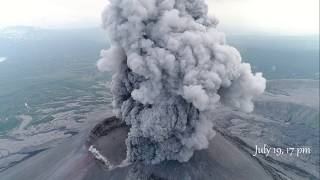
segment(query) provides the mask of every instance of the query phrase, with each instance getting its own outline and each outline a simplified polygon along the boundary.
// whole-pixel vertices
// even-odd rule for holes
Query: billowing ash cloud
[[[155,164],[165,160],[177,160],[183,162],[189,160],[195,151],[208,147],[208,142],[214,135],[212,119],[206,117],[206,113],[222,107],[234,107],[246,112],[251,112],[253,108],[252,98],[264,92],[266,82],[261,73],[253,75],[249,64],[241,63],[241,56],[236,49],[226,44],[225,35],[215,29],[218,22],[215,18],[207,16],[208,8],[204,0],[111,0],[110,4],[103,14],[103,22],[112,43],[112,47],[101,53],[102,59],[98,61],[98,68],[102,71],[113,71],[112,92],[114,97],[113,104],[115,112],[125,123],[131,127],[127,141],[127,159],[132,162],[139,161],[149,164]]]

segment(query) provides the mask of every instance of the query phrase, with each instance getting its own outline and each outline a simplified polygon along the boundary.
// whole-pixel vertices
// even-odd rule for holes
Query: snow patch
[[[8,59],[5,57],[0,57],[0,63],[3,62],[4,62]]]

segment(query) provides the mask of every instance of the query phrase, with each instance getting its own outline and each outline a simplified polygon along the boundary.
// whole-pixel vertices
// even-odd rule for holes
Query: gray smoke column
[[[181,162],[188,161],[192,156],[194,151],[206,148],[210,139],[214,136],[213,125],[213,119],[205,115],[221,107],[232,107],[250,113],[254,108],[252,99],[264,92],[266,82],[261,73],[253,74],[249,64],[241,62],[241,56],[236,49],[226,44],[225,35],[216,29],[218,22],[215,18],[207,16],[208,8],[204,0],[112,0],[102,15],[104,26],[111,41],[111,49],[103,50],[101,54],[102,58],[98,62],[99,71],[113,71],[112,86],[114,112],[130,127],[127,142],[127,158],[130,162],[141,161],[147,164],[155,164],[167,160],[177,160]]]

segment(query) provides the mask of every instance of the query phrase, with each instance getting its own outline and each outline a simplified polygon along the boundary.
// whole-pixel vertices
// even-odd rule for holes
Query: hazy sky
[[[208,0],[210,12],[220,19],[220,27],[234,33],[263,32],[269,33],[288,34],[319,34],[319,0]],[[54,28],[72,28],[100,26],[100,15],[102,10],[108,2],[108,0],[19,0],[0,0],[0,28],[7,26],[23,25]]]

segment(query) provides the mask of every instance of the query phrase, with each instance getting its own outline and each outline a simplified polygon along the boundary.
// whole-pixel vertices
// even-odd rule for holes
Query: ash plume
[[[220,108],[231,107],[250,113],[254,107],[252,99],[264,92],[266,82],[261,73],[253,74],[249,64],[241,62],[241,56],[236,49],[226,44],[225,35],[216,29],[218,23],[217,19],[208,16],[208,8],[204,0],[110,0],[110,4],[103,13],[103,23],[112,44],[110,49],[101,51],[102,58],[97,63],[99,71],[113,71],[112,86],[114,113],[131,128],[126,141],[127,149],[127,158],[130,162],[141,161],[147,164],[156,164],[166,160],[177,160],[181,162],[188,161],[192,156],[194,151],[207,148],[209,141],[215,134],[212,128],[214,119],[206,114]]]

